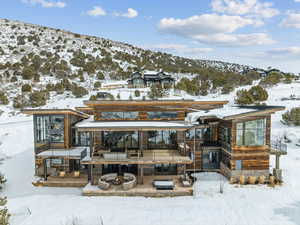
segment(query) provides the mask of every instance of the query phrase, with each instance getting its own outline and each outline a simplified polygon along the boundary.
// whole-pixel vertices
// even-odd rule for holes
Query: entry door
[[[219,169],[220,167],[220,151],[218,150],[204,150],[203,153],[202,158],[203,164],[203,169]]]
[[[77,171],[81,170],[80,169],[80,160],[76,159],[70,159],[69,162],[70,172]]]

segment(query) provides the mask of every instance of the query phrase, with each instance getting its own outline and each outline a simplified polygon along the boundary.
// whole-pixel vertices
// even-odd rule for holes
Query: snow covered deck
[[[146,150],[143,152],[143,156],[135,157],[129,157],[124,153],[116,153],[112,152],[110,153],[106,153],[101,156],[94,156],[91,158],[87,156],[80,162],[83,164],[118,164],[122,163],[131,164],[158,164],[162,163],[179,164],[190,164],[193,162],[191,158],[187,156],[180,155],[180,153],[176,150]]]
[[[185,130],[191,128],[193,125],[189,123],[182,121],[95,121],[91,119],[89,119],[80,122],[76,124],[76,128],[77,127],[79,131],[95,131],[120,130],[124,129],[129,130],[151,130],[172,129],[179,129]]]
[[[189,196],[193,195],[193,187],[183,187],[183,186],[179,179],[179,176],[144,176],[143,180],[143,184],[137,184],[137,186],[129,190],[123,190],[120,185],[113,185],[107,190],[102,190],[95,185],[87,184],[83,189],[82,194],[85,196],[133,196],[156,197],[168,197],[185,196]],[[158,190],[153,186],[152,182],[155,180],[165,180],[168,179],[174,182],[175,186],[173,190]]]
[[[49,157],[66,157],[77,158],[81,158],[83,155],[84,151],[88,151],[87,147],[74,147],[76,148],[66,149],[51,149],[38,153],[37,156],[46,158]]]

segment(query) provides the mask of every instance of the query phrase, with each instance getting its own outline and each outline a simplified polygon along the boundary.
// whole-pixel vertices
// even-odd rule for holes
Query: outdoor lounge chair
[[[173,181],[171,180],[154,180],[153,182],[153,186],[158,190],[173,190],[175,186]]]

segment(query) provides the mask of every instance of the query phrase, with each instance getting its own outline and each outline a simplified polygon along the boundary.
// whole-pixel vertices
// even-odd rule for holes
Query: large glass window
[[[78,132],[76,129],[75,134],[75,145],[78,146],[89,146],[90,144],[90,139],[89,132]]]
[[[221,129],[222,133],[221,138],[222,136],[222,142],[225,144],[229,144],[230,146],[231,142],[231,128],[224,127]]]
[[[174,130],[166,130],[164,131],[149,131],[148,134],[148,142],[149,148],[153,149],[154,148],[174,148],[176,145],[176,131]]]
[[[236,144],[240,146],[260,146],[265,144],[266,123],[266,119],[261,119],[257,120],[249,121],[241,123],[237,123],[237,135]]]
[[[50,136],[51,142],[60,142],[58,143],[64,142],[64,116],[50,116]]]
[[[138,118],[138,114],[140,113],[136,112],[101,112],[101,118],[106,119],[134,119]]]
[[[53,115],[49,116],[36,116],[35,124],[36,126],[36,141],[39,143],[50,142],[59,143],[63,143],[64,141],[64,116],[58,115]]]
[[[186,132],[186,139],[189,140],[194,140],[194,138],[197,139],[202,139],[206,142],[209,142],[211,139],[211,129],[209,128],[200,128],[196,129],[191,129]]]
[[[50,117],[48,116],[37,116],[35,120],[36,140],[36,142],[41,143],[45,142],[49,142],[49,135]]]
[[[177,118],[178,114],[178,112],[172,112],[167,111],[163,112],[150,112],[146,113],[148,114],[148,119],[172,119]]]
[[[189,140],[193,140],[194,138],[197,139],[202,139],[202,129],[191,129],[187,131],[186,134],[186,139]]]
[[[133,132],[127,131],[117,131],[119,132],[111,131],[104,131],[103,134],[103,144],[105,148],[110,149],[113,151],[115,150],[115,151],[127,149],[134,149],[139,147],[139,143],[138,132],[136,131],[131,131]]]

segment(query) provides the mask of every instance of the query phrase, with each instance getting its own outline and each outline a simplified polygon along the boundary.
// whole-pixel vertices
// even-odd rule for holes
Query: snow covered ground
[[[294,144],[298,141],[300,128],[288,127],[280,123],[282,111],[272,116],[272,135],[274,136],[285,133],[294,140],[288,147],[288,156],[281,157],[281,165],[285,183],[281,186],[273,188],[265,186],[245,186],[231,185],[225,180],[214,174],[198,174],[199,178],[195,185],[195,196],[170,198],[114,197],[82,197],[80,188],[40,188],[32,186],[34,163],[33,154],[32,121],[31,117],[19,115],[9,117],[5,112],[0,118],[0,158],[5,158],[1,162],[0,171],[4,173],[8,180],[5,190],[1,195],[8,196],[8,206],[12,216],[11,225],[66,225],[71,224],[72,220],[77,220],[82,225],[100,225],[102,220],[105,225],[122,225],[126,224],[135,225],[178,225],[206,224],[211,225],[285,225],[300,224],[300,183],[299,179],[300,163],[300,148]],[[268,105],[283,105],[289,108],[300,105],[300,101],[279,101],[283,97],[288,97],[292,94],[300,95],[300,84],[296,83],[288,85],[283,84],[269,90],[269,96]],[[61,99],[50,103],[48,107],[80,106],[82,99],[65,100]],[[212,95],[202,99],[228,100],[232,103],[234,93],[227,95]],[[224,194],[219,193],[220,185],[224,185]]]

